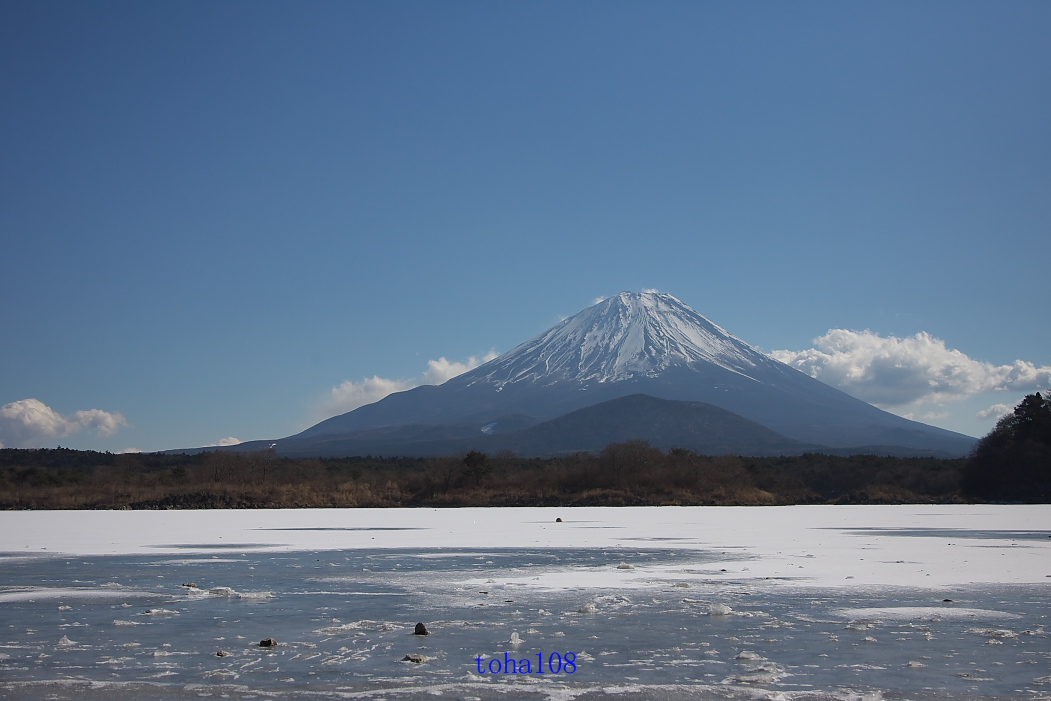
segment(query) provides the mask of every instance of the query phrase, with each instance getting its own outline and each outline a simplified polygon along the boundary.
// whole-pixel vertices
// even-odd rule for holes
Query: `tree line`
[[[918,503],[959,501],[963,461],[928,458],[897,458],[863,455],[848,457],[814,454],[776,458],[700,455],[684,450],[661,451],[640,440],[608,445],[599,455],[578,454],[554,458],[522,458],[507,454],[487,455],[473,451],[462,456],[426,458],[387,458],[295,459],[278,457],[269,452],[240,453],[220,450],[192,455],[119,455],[67,450],[0,450],[0,509],[392,507],[396,506],[747,505],[814,503]]]
[[[549,458],[522,458],[509,453],[490,455],[474,451],[458,456],[423,458],[356,457],[319,459],[284,458],[269,450],[252,452],[214,451],[192,454],[115,454],[65,449],[0,449],[0,509],[101,509],[364,507],[435,506],[720,505],[946,503],[974,501],[1051,502],[1051,399],[1037,393],[1027,397],[982,440],[969,458],[895,457],[872,455],[835,456],[815,453],[780,457],[708,456],[681,449],[664,452],[641,440],[610,444],[598,454],[583,453]]]

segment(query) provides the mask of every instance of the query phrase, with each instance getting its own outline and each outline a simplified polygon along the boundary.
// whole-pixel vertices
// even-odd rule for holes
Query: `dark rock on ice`
[[[426,658],[422,655],[418,654],[408,654],[401,660],[404,661],[412,662],[416,664],[420,664],[424,662]]]
[[[260,647],[273,647],[277,646],[277,641],[273,638],[267,638],[260,641],[259,644]]]
[[[414,635],[429,635],[429,632],[426,627],[421,621],[415,625]]]

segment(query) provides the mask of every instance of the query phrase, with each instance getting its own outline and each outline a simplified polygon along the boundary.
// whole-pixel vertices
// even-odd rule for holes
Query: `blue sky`
[[[885,408],[976,436],[992,428],[996,411],[1051,383],[1051,334],[1047,287],[1051,247],[1051,4],[1044,2],[312,2],[7,2],[0,3],[0,74],[3,78],[0,166],[0,442],[8,445],[154,450],[288,435],[382,392],[440,379],[495,352],[505,352],[604,295],[653,288],[674,295],[742,339]]]

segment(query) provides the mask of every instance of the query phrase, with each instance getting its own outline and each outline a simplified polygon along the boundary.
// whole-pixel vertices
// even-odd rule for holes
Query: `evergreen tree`
[[[1015,408],[1013,412],[1002,417],[991,432],[978,442],[964,471],[964,491],[968,496],[983,499],[1037,503],[1051,501],[1051,392],[1046,396],[1036,393],[1025,397]]]
[[[474,479],[476,485],[480,484],[481,480],[491,474],[493,468],[488,456],[480,451],[472,450],[463,458],[463,475]]]

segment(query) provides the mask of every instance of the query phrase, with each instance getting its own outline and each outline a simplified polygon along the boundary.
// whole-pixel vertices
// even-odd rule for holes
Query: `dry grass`
[[[522,459],[507,455],[491,457],[492,471],[482,479],[466,474],[462,457],[394,459],[293,460],[262,453],[213,452],[194,456],[130,456],[66,451],[0,450],[0,509],[329,508],[420,506],[701,505],[768,505],[802,503],[918,503],[958,501],[960,462],[948,460],[810,455],[782,458],[744,458],[736,456],[703,456],[679,450],[666,454],[640,441],[611,445],[598,456],[582,454],[550,459]]]

